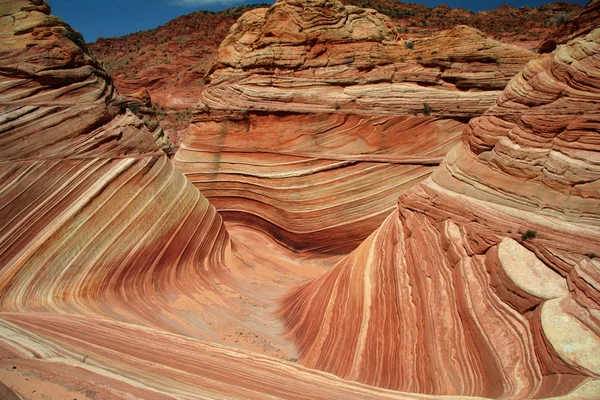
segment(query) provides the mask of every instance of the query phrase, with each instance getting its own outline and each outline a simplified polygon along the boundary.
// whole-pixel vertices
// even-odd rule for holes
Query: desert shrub
[[[423,103],[423,111],[426,116],[429,116],[431,113],[431,108],[429,104],[427,103]]]
[[[82,35],[77,31],[71,30],[64,28],[61,32],[63,36],[67,38],[76,44],[80,46],[81,46],[85,45],[85,41]]]
[[[551,19],[554,25],[562,25],[567,24],[570,20],[570,16],[568,13],[564,12],[560,12],[552,17]]]
[[[140,105],[136,104],[130,104],[128,107],[128,108],[132,113],[136,114],[138,113],[140,109]]]
[[[531,229],[523,233],[521,236],[523,241],[535,238],[537,233],[535,230],[531,230]]]
[[[412,41],[407,41],[405,44],[406,48],[411,49],[411,51],[414,47],[414,42]]]

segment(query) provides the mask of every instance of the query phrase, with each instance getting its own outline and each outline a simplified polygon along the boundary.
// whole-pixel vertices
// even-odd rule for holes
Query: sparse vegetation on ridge
[[[423,111],[426,116],[429,116],[431,113],[431,108],[429,104],[427,103],[423,103]]]
[[[528,230],[521,235],[522,240],[527,240],[535,238],[537,234],[537,231],[533,230],[529,229],[531,230]]]

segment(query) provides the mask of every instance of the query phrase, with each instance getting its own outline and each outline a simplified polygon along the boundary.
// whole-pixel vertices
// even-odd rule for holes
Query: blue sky
[[[179,16],[200,10],[206,10],[215,11],[245,4],[262,3],[273,3],[273,0],[244,1],[228,0],[101,0],[47,0],[51,7],[52,13],[67,21],[71,26],[82,33],[88,42],[94,41],[99,37],[111,37],[120,36],[142,30],[153,29]],[[486,10],[496,8],[503,4],[508,4],[514,7],[529,6],[538,6],[552,1],[544,0],[448,0],[444,1],[428,0],[418,1],[414,0],[410,3],[420,3],[431,7],[443,4],[453,7],[460,7],[475,11]],[[588,0],[570,0],[580,4],[586,4]]]

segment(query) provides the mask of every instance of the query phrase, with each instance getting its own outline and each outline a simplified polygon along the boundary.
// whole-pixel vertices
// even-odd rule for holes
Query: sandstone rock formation
[[[88,46],[102,60],[105,67],[113,76],[117,89],[122,93],[128,94],[143,89],[148,89],[154,101],[162,106],[176,108],[194,105],[200,96],[203,85],[203,78],[213,62],[216,50],[227,34],[229,29],[244,12],[266,4],[236,7],[218,12],[199,11],[179,17],[155,29],[136,33],[116,38],[101,38]]]
[[[121,93],[129,94],[142,90],[148,90],[156,104],[167,109],[161,115],[160,125],[176,147],[190,122],[188,110],[198,102],[204,87],[206,74],[214,60],[219,45],[227,35],[229,29],[243,13],[257,7],[268,7],[264,4],[237,7],[215,13],[200,11],[174,19],[165,25],[149,31],[139,32],[117,38],[106,39],[102,38],[89,45],[92,50],[103,61],[103,65],[113,76],[115,84]],[[482,32],[472,31],[476,36],[463,38],[465,43],[472,39],[479,42],[478,34],[530,49],[542,38],[555,29],[556,17],[575,16],[582,6],[566,3],[553,3],[536,8],[524,7],[517,9],[506,6],[493,10],[475,13],[462,9],[451,9],[445,6],[432,7],[389,0],[344,0],[345,4],[374,9],[390,17],[394,38],[412,41],[436,35],[443,30],[450,30],[459,25],[466,25],[477,28]],[[489,85],[493,80],[500,90],[506,82],[489,63],[487,58],[482,66],[456,64],[457,71],[448,71],[448,78],[456,77],[463,68],[471,69],[477,82]],[[423,99],[418,99],[411,105],[404,102],[403,106],[419,113],[423,111]],[[422,55],[415,52],[411,56],[426,59],[434,52],[440,52],[436,45]],[[443,69],[451,62],[437,59]],[[491,96],[487,105],[480,108],[480,113],[490,105],[495,96]],[[405,77],[414,83],[423,76]],[[383,80],[387,79],[386,75],[394,72],[381,71]],[[514,75],[520,68],[515,68],[509,75]]]
[[[2,97],[1,109],[3,130],[0,140],[0,156],[3,161],[34,158],[85,157],[96,155],[115,155],[151,153],[157,150],[151,139],[140,133],[141,122],[130,114],[121,112],[127,102],[114,89],[109,75],[99,67],[96,59],[89,54],[81,36],[57,18],[45,14],[50,10],[44,2],[36,2],[22,10],[20,2],[8,2],[2,5],[6,9],[0,29],[0,39],[3,45],[0,55],[3,86],[0,90]]]
[[[598,81],[600,31],[595,31],[533,61],[517,75],[486,114],[464,126],[463,139],[429,178],[401,194],[399,206],[366,241],[347,257],[341,256],[351,246],[332,242],[333,227],[301,255],[287,249],[244,219],[225,223],[214,207],[158,148],[146,126],[125,107],[125,101],[74,30],[53,15],[44,0],[0,1],[0,395],[9,398],[198,398],[455,399],[467,394],[509,398],[552,397],[593,399],[598,393],[598,214]],[[380,213],[377,195],[404,191],[423,165],[436,164],[455,139],[446,135],[465,124],[436,116],[372,115],[334,112],[293,115],[210,110],[196,115],[197,126],[189,131],[193,152],[180,151],[181,168],[205,139],[204,151],[234,184],[262,186],[253,176],[278,177],[283,184],[266,187],[262,201],[277,204],[276,190],[291,198],[289,209],[306,220],[307,232],[317,228],[311,209],[330,225],[339,211],[355,221]],[[323,212],[302,191],[313,184],[331,210]],[[280,129],[279,143],[263,136],[272,125]],[[416,131],[426,148],[412,151]],[[320,172],[325,179],[316,183],[302,177]],[[394,176],[380,182],[386,169],[409,177]],[[243,164],[265,166],[250,175]],[[338,221],[340,230],[353,234],[346,221]],[[223,178],[200,173],[196,179],[217,180]],[[281,218],[280,214],[267,210],[265,218]],[[208,132],[196,138],[201,121]],[[275,238],[289,245],[294,236]],[[293,343],[283,336],[285,326]],[[352,177],[352,162],[359,166]]]
[[[144,88],[149,90],[155,102],[163,107],[176,108],[191,107],[198,101],[203,88],[203,80],[213,61],[219,46],[227,34],[229,29],[243,13],[257,7],[268,7],[264,4],[237,7],[217,12],[199,11],[177,18],[161,27],[116,38],[102,38],[88,45],[102,61],[115,80],[115,84],[121,93],[128,94]],[[550,3],[537,8],[526,7],[516,8],[504,5],[497,9],[474,13],[464,9],[441,6],[431,8],[424,5],[400,2],[395,0],[343,0],[342,3],[375,10],[390,17],[395,29],[406,40],[430,36],[444,30],[451,29],[459,25],[467,25],[480,30],[488,37],[529,49],[550,33],[556,29],[557,17],[574,17],[583,7],[573,3]]]
[[[541,50],[550,48],[555,49],[557,44],[565,44],[570,40],[587,34],[598,27],[597,17],[599,12],[600,5],[600,1],[596,0],[591,0],[584,10],[574,19],[563,25],[548,35],[537,47],[538,52],[545,52]]]
[[[159,117],[155,107],[153,107],[151,98],[149,92],[145,89],[143,89],[125,96],[127,100],[126,107],[138,117],[141,119],[145,126],[152,134],[154,141],[161,150],[171,157],[175,154],[176,148],[170,138],[161,125]]]
[[[284,393],[284,376],[304,375],[306,392],[319,386],[337,385],[340,398],[350,390],[364,391],[366,396],[387,397],[388,393],[319,374],[277,359],[295,357],[293,346],[278,334],[284,329],[272,313],[278,297],[291,285],[319,273],[323,268],[305,259],[303,268],[277,248],[264,257],[259,249],[272,243],[247,229],[231,227],[242,240],[232,242],[217,212],[155,145],[151,133],[123,104],[127,103],[115,90],[108,75],[98,65],[76,33],[67,24],[49,14],[49,6],[41,0],[21,0],[0,3],[0,177],[0,351],[2,367],[0,394],[30,396],[33,387],[43,396],[60,399],[95,393],[113,398],[161,398],[187,395],[199,397],[231,392],[231,396],[254,392],[259,397]],[[182,370],[167,362],[168,351],[178,352],[177,347],[188,349],[198,345],[196,361],[180,360]],[[257,362],[271,367],[250,367],[252,378],[241,379],[250,350],[265,355]],[[159,353],[152,356],[141,338],[149,334]],[[232,375],[230,356],[240,360],[239,376]],[[273,385],[257,384],[257,377],[271,374]],[[206,352],[212,346],[201,340],[214,340],[225,345]],[[197,366],[211,359],[211,372]],[[214,362],[222,359],[221,372],[214,373]],[[117,364],[119,352],[127,361]],[[158,366],[173,375],[157,372]]]
[[[369,234],[375,230],[394,207],[399,193],[428,176],[432,169],[457,142],[464,124],[454,120],[445,120],[432,117],[394,116],[363,116],[340,113],[333,114],[317,113],[283,115],[211,111],[197,114],[175,158],[178,169],[209,198],[225,219],[251,225],[274,237],[281,243],[296,250],[340,254],[347,254],[359,245]]]
[[[286,344],[273,333],[275,320],[267,314],[268,301],[246,296],[244,287],[260,284],[263,267],[275,271],[265,259],[258,268],[250,260],[259,256],[245,245],[232,244],[217,212],[156,146],[149,131],[130,111],[120,106],[126,101],[113,89],[109,78],[88,53],[69,26],[51,15],[46,2],[21,0],[3,5],[0,38],[4,44],[0,53],[0,103],[2,108],[0,154],[2,184],[0,226],[0,307],[3,312],[53,311],[96,315],[205,338],[239,329],[245,336],[264,329],[251,343],[245,338],[230,339],[272,355],[293,357],[293,350],[278,348]],[[256,276],[236,284],[233,276],[251,268]],[[278,267],[292,281],[312,271],[300,273]],[[265,282],[271,293],[283,290],[267,278]],[[252,309],[265,315],[261,322],[251,321]]]
[[[529,51],[485,38],[483,34],[472,28],[461,26],[434,36],[408,42],[401,39],[388,18],[382,14],[329,0],[313,0],[309,2],[311,12],[304,10],[306,1],[277,1],[270,9],[256,9],[243,15],[219,48],[216,61],[202,96],[203,102],[213,108],[225,108],[299,112],[329,112],[338,108],[344,112],[393,113],[408,113],[466,117],[478,115],[490,107],[507,82],[532,56]]]
[[[533,56],[531,52],[486,38],[477,30],[464,26],[409,42],[400,40],[389,19],[374,11],[323,0],[319,1],[280,1],[268,9],[255,9],[243,15],[222,44],[203,96],[206,108],[198,110],[175,158],[176,165],[209,199],[227,220],[253,225],[294,250],[348,254],[376,229],[395,206],[397,196],[405,189],[425,178],[457,142],[467,117],[481,114],[490,106],[511,77]]]
[[[600,362],[600,304],[598,295],[600,271],[600,173],[598,116],[600,112],[600,28],[532,61],[509,84],[493,106],[483,116],[472,120],[463,132],[463,140],[447,156],[431,177],[399,196],[398,208],[357,250],[321,276],[296,288],[285,298],[282,315],[297,346],[302,364],[354,380],[387,388],[433,394],[475,395],[497,398],[533,398],[564,395],[580,384],[589,387],[588,398],[595,398],[599,392]]]

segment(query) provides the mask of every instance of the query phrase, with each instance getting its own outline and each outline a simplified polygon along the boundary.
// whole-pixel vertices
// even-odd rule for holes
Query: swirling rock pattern
[[[458,142],[463,123],[431,117],[365,116],[342,114],[300,114],[282,115],[210,111],[197,114],[181,147],[174,160],[176,165],[211,202],[227,220],[258,227],[290,248],[305,251],[345,254],[349,253],[377,228],[394,207],[399,193],[428,176],[434,166],[440,162],[444,154]]]
[[[535,397],[594,398],[599,391],[599,284],[597,200],[598,30],[530,63],[510,84],[487,114],[465,126],[463,138],[432,176],[400,195],[399,208],[347,258],[344,247],[326,240],[337,224],[344,233],[355,231],[344,220],[334,220],[338,212],[354,221],[363,217],[369,230],[384,204],[366,190],[388,170],[408,178],[383,179],[391,196],[422,177],[418,168],[438,163],[463,123],[433,116],[316,114],[287,115],[234,112],[198,114],[190,135],[205,141],[203,155],[218,167],[206,166],[193,155],[201,145],[190,138],[190,151],[182,150],[177,164],[199,183],[212,184],[226,177],[261,201],[279,202],[296,193],[289,216],[267,210],[256,215],[276,227],[296,218],[306,219],[305,231],[315,235],[309,252],[299,255],[263,235],[272,228],[250,226],[243,218],[225,223],[214,207],[157,147],[149,130],[130,112],[123,109],[123,100],[78,35],[50,12],[44,0],[0,1],[0,317],[0,394],[7,398],[33,397],[33,392],[59,399],[80,397],[133,398],[450,398],[466,395],[513,398]],[[312,190],[334,205],[320,215],[330,232],[319,237],[312,204],[299,189],[313,184],[302,177],[322,172],[326,182],[341,181],[332,193],[324,183]],[[354,23],[340,28],[360,42],[380,20],[375,13],[350,9]],[[223,197],[232,197],[232,188],[217,182],[211,190]],[[282,132],[277,141],[264,135],[276,124]],[[428,144],[418,151],[411,147],[416,134]],[[290,236],[277,239],[285,243],[303,240]],[[297,350],[304,366],[292,363]],[[272,148],[272,159],[258,158]],[[332,20],[316,12],[315,20]],[[285,326],[293,343],[282,336]],[[209,127],[204,137],[196,130]],[[360,174],[369,181],[358,185]],[[369,201],[374,210],[364,214]]]
[[[387,388],[433,394],[475,395],[498,398],[532,398],[565,395],[582,382],[597,382],[600,375],[600,312],[598,293],[600,235],[599,166],[600,30],[596,30],[530,62],[509,84],[495,103],[483,116],[472,120],[464,130],[462,143],[452,150],[431,177],[399,196],[398,208],[360,247],[323,275],[296,288],[286,296],[281,313],[305,365],[358,381]],[[597,390],[586,398],[596,398]]]
[[[174,161],[177,166],[209,199],[226,219],[258,227],[291,249],[346,255],[376,229],[395,206],[397,196],[407,188],[425,178],[458,141],[466,117],[480,114],[492,105],[500,90],[533,54],[527,51],[486,38],[477,30],[463,26],[409,43],[401,40],[387,17],[376,12],[327,0],[313,1],[278,1],[270,9],[257,9],[244,14],[221,45],[202,99],[207,107],[198,111]]]
[[[138,118],[121,106],[126,102],[112,86],[110,78],[87,51],[77,33],[61,20],[49,14],[49,7],[44,1],[20,0],[0,4],[0,176],[0,308],[3,312],[75,314],[131,323],[197,338],[208,339],[282,358],[295,358],[294,347],[278,334],[284,329],[272,313],[276,306],[275,300],[291,284],[321,272],[320,261],[303,260],[304,269],[285,252],[275,249],[263,258],[260,249],[272,243],[247,229],[232,227],[244,243],[233,242],[215,209],[157,147],[150,132]]]

